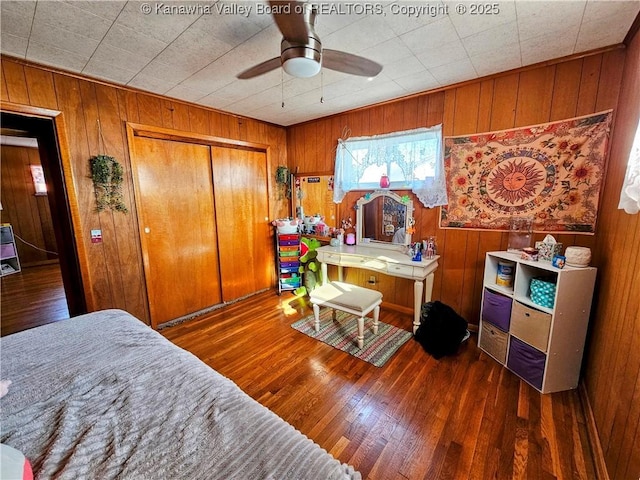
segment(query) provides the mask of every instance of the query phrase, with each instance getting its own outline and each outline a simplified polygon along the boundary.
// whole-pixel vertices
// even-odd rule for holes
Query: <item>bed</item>
[[[12,380],[8,392],[0,401],[0,441],[23,453],[31,464],[35,478],[84,479],[222,479],[361,479],[361,475],[350,466],[340,462],[292,426],[244,393],[236,384],[209,367],[192,354],[176,346],[132,316],[122,310],[104,310],[3,337],[0,342],[0,372],[2,380]]]

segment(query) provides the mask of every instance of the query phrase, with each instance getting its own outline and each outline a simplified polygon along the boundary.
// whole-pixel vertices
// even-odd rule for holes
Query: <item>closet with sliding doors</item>
[[[266,146],[226,143],[205,136],[189,137],[185,133],[127,123],[127,129],[147,293],[152,327],[194,314],[214,306],[240,298],[270,287],[272,282],[272,268],[262,268],[264,252],[272,250],[268,218],[267,159]]]

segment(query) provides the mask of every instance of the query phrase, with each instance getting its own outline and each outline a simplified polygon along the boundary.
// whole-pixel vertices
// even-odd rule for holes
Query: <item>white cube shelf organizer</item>
[[[488,252],[486,257],[478,344],[480,348],[541,392],[546,393],[574,389],[578,384],[597,270],[592,267],[577,268],[566,266],[562,270],[552,266],[550,262],[522,260],[516,252]],[[555,293],[549,288],[551,297],[542,302],[552,306],[543,306],[533,301],[531,295],[531,279],[555,284]],[[513,264],[512,286],[505,286],[503,276],[497,282],[499,265],[505,262]]]
[[[1,224],[0,229],[0,276],[3,276],[20,272],[21,268],[14,236],[13,230],[10,224]]]

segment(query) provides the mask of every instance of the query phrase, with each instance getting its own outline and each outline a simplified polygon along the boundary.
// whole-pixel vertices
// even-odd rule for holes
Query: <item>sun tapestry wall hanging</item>
[[[504,231],[509,229],[510,220],[515,217],[528,217],[533,219],[533,231],[594,234],[599,197],[604,177],[612,110],[587,116],[522,128],[470,135],[445,138],[445,168],[447,179],[448,205],[441,207],[440,227],[445,228],[461,228]]]

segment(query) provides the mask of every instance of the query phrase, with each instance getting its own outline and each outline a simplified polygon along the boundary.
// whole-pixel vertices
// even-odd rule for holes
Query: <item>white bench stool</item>
[[[315,289],[310,292],[310,300],[313,305],[314,316],[315,320],[315,330],[319,331],[320,322],[319,317],[320,306],[328,307],[333,309],[333,319],[336,320],[336,315],[335,310],[340,310],[358,316],[358,334],[357,338],[358,348],[363,348],[364,342],[364,318],[369,312],[373,311],[373,330],[374,334],[378,334],[378,324],[380,305],[382,301],[382,295],[380,292],[342,282],[337,282],[333,281],[325,284]]]

